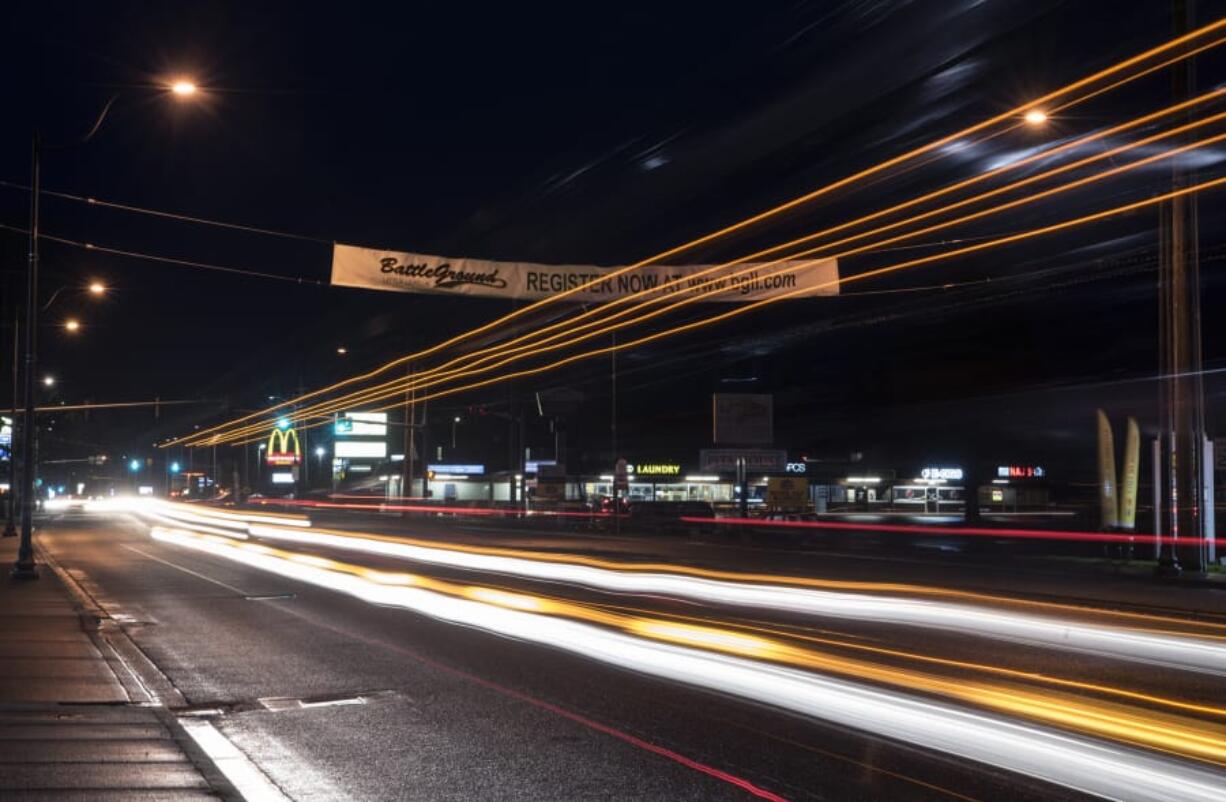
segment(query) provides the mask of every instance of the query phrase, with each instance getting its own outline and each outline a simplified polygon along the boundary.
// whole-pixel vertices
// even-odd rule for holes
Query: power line
[[[88,204],[94,206],[109,208],[183,222],[189,222],[240,231],[303,241],[332,245],[333,241],[322,238],[248,225],[153,209],[99,199],[66,192],[42,189],[40,194]],[[29,193],[31,187],[16,182],[0,180],[0,186]]]
[[[153,407],[180,405],[191,405],[217,403],[204,399],[191,399],[187,400],[164,400],[125,402],[112,402],[90,403],[71,405],[52,405],[36,407],[35,412],[77,411],[102,409]],[[19,409],[16,414],[21,415],[23,411]]]
[[[40,239],[96,252],[131,258],[205,270],[281,281],[304,285],[323,286],[330,286],[326,281],[300,276],[290,276],[177,258],[121,249],[40,233]],[[0,228],[19,233],[28,234],[28,229],[0,223]]]

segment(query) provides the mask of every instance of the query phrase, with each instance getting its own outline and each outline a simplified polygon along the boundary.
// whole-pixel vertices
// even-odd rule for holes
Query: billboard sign
[[[266,451],[266,463],[274,466],[297,465],[301,459],[301,447],[296,430],[292,428],[284,429],[277,427],[272,431],[267,442]]]
[[[428,464],[428,470],[439,474],[462,475],[483,475],[486,467],[482,464]]]
[[[772,477],[768,480],[766,496],[766,503],[769,508],[782,510],[786,509],[790,510],[803,509],[807,507],[809,502],[808,479],[785,476],[783,477]]]
[[[769,449],[702,449],[700,453],[700,466],[703,471],[719,473],[735,472],[739,459],[744,459],[746,471],[769,473],[784,473],[788,463],[786,451]]]
[[[387,444],[383,441],[359,441],[337,440],[334,446],[334,456],[342,458],[355,459],[384,459],[387,455]]]
[[[713,440],[714,444],[739,445],[766,445],[773,442],[773,396],[769,394],[717,393],[713,395]]]
[[[386,437],[388,416],[386,412],[375,413],[371,412],[346,412],[336,420],[335,433],[337,437]]]
[[[619,268],[591,266],[536,264],[447,257],[407,252],[381,250],[338,244],[333,247],[331,285],[390,291],[515,299],[543,299],[583,287],[566,298],[576,303],[602,302],[640,294],[656,298],[660,295],[699,296],[705,301],[748,302],[781,297],[810,297],[838,295],[838,267],[836,259],[823,259],[746,264],[677,266],[647,265],[609,276]]]

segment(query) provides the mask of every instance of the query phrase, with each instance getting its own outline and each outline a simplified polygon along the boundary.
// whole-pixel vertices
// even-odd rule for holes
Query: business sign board
[[[387,455],[387,444],[383,441],[361,441],[337,440],[334,445],[334,455],[341,458],[356,459],[384,459]]]
[[[746,471],[769,473],[781,473],[785,471],[788,463],[786,451],[769,449],[702,449],[700,453],[700,466],[702,471],[721,473],[722,472],[735,472],[739,459],[744,459]]]
[[[964,477],[964,472],[962,468],[958,467],[924,467],[920,473],[920,477],[925,480],[936,481],[962,480]]]
[[[545,501],[561,501],[565,500],[566,494],[566,481],[564,477],[543,477],[537,480],[535,495],[538,500]]]
[[[429,464],[426,468],[430,471],[440,474],[465,475],[483,475],[486,467],[482,464]]]
[[[627,465],[627,472],[637,477],[676,476],[680,475],[682,466],[678,463],[636,463]]]
[[[331,280],[332,285],[391,291],[516,299],[543,299],[576,289],[567,299],[576,303],[592,303],[641,294],[650,298],[665,295],[700,297],[705,301],[746,302],[782,297],[795,298],[838,295],[838,267],[836,259],[805,260],[755,264],[675,266],[652,265],[633,268],[614,276],[618,268],[491,261],[381,250],[338,244],[333,249]]]
[[[773,442],[773,396],[769,394],[717,393],[713,395],[713,442],[717,444],[736,445],[765,445]]]
[[[388,417],[386,412],[375,413],[345,412],[336,420],[335,433],[337,437],[385,437],[387,433],[387,421]]]
[[[1035,465],[1008,465],[1006,466],[997,466],[997,478],[1046,478],[1046,471],[1044,467]]]
[[[768,481],[765,501],[769,508],[781,510],[794,510],[807,508],[809,502],[808,485],[807,479],[786,476],[784,477],[770,477]]]
[[[273,429],[266,444],[266,463],[273,466],[287,466],[297,465],[301,459],[301,447],[297,432],[294,428],[282,429],[278,427]]]

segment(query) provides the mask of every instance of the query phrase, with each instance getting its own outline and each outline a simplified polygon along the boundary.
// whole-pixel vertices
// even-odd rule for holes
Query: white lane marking
[[[127,544],[119,544],[124,548],[139,554],[147,558],[195,577],[219,586],[231,591],[241,596],[245,596],[249,595],[247,592],[238,588],[193,570],[156,556],[134,546]]]
[[[250,760],[207,720],[193,717],[183,717],[178,720],[188,734],[247,802],[289,802],[289,798]]]

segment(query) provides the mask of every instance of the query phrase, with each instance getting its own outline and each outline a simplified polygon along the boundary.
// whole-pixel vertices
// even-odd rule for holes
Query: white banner
[[[488,261],[379,250],[336,244],[333,253],[331,281],[332,285],[405,292],[539,300],[593,282],[591,286],[567,297],[575,302],[600,302],[659,288],[661,294],[706,294],[711,301],[735,302],[754,301],[790,293],[789,298],[838,295],[838,271],[836,259],[755,265],[745,264],[722,267],[697,277],[707,266],[677,266],[649,265],[606,278],[615,268]]]

